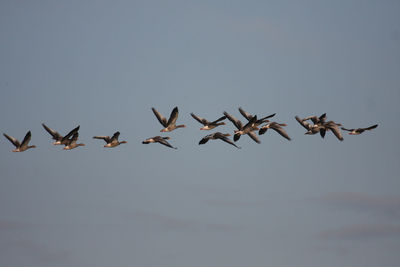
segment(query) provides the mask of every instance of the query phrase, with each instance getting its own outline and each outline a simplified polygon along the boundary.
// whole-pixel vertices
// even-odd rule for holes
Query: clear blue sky
[[[400,3],[396,1],[42,1],[6,1],[0,1],[0,91],[1,131],[21,139],[28,130],[32,130],[32,142],[37,148],[21,153],[12,153],[13,146],[2,135],[0,139],[0,265],[9,267],[34,266],[91,266],[198,267],[207,266],[230,267],[254,266],[395,267],[400,261],[400,147],[398,139],[400,108]],[[287,131],[292,138],[291,143],[271,131],[262,137],[260,146],[245,136],[239,140],[240,150],[216,140],[200,147],[197,142],[206,134],[190,116],[190,111],[209,119],[217,119],[225,110],[240,119],[239,106],[254,114],[265,115],[276,113],[276,121],[288,124]],[[294,117],[325,113],[333,120],[351,128],[380,124],[376,130],[357,136],[346,135],[341,143],[329,132],[323,141],[319,136],[306,136]],[[160,134],[161,126],[150,110],[153,106],[167,116],[175,105],[181,110],[178,122],[188,125],[169,134],[177,151],[158,145],[141,145],[143,139]],[[50,137],[41,126],[42,121],[63,134],[80,124],[80,140],[87,145],[69,152],[51,144]],[[92,135],[111,135],[118,129],[128,144],[107,150],[101,141],[92,139]],[[218,130],[232,133],[234,127],[229,124]]]

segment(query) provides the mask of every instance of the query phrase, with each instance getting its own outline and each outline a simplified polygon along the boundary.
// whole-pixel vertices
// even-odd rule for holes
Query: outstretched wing
[[[239,106],[239,111],[242,115],[243,116],[248,120],[251,120],[253,117],[251,114],[245,111],[240,107]]]
[[[212,122],[212,124],[214,124],[226,119],[228,117],[225,116],[223,116],[218,119]]]
[[[251,132],[248,133],[248,134],[252,140],[253,139],[256,143],[260,144],[261,143],[256,134],[257,133]]]
[[[233,142],[225,135],[219,132],[217,132],[213,135],[217,138],[220,139],[225,142],[234,146],[235,146],[235,147],[240,149],[241,147],[238,146]]]
[[[191,116],[200,123],[204,125],[210,124],[209,123],[206,119],[199,117],[193,113],[190,113]]]
[[[118,130],[117,132],[115,132],[111,138],[111,141],[117,141],[119,137],[120,133]]]
[[[93,136],[94,139],[101,139],[105,141],[107,143],[111,142],[111,138],[108,136]]]
[[[19,146],[20,148],[20,144],[19,141],[15,138],[8,135],[4,133],[3,134],[14,146],[18,148]]]
[[[295,116],[295,119],[307,130],[309,130],[309,123],[308,123],[301,119],[297,116]]]
[[[42,124],[42,125],[47,132],[51,135],[54,140],[61,140],[62,138],[62,136],[56,131],[50,128],[43,123]]]
[[[349,129],[342,127],[340,128],[345,131],[351,131],[349,132],[356,130],[354,129]]]
[[[281,126],[277,125],[276,125],[271,128],[274,130],[283,137],[290,141],[291,139],[286,132]]]
[[[24,146],[27,146],[31,139],[31,131],[28,131],[23,140],[21,144],[22,148]]]
[[[157,142],[159,142],[161,144],[174,149],[178,149],[177,148],[172,146],[170,143],[165,140],[166,139],[160,138],[162,139],[158,139]]]
[[[231,115],[226,112],[222,113],[234,124],[237,129],[241,130],[243,127],[243,126],[240,120],[236,119],[235,117]]]
[[[78,131],[80,127],[81,126],[77,126],[77,127],[70,131],[67,135],[62,138],[62,140],[66,140],[69,139],[69,138],[77,133],[78,133]]]
[[[179,114],[178,107],[175,107],[172,111],[170,115],[169,119],[167,123],[167,125],[172,125],[176,123],[177,119]]]
[[[258,121],[263,122],[268,122],[267,119],[268,119],[275,116],[277,114],[275,113],[270,115],[269,115],[258,120]]]
[[[343,141],[343,137],[337,124],[333,123],[329,123],[326,127],[330,129],[337,138],[341,141]]]
[[[211,136],[212,135],[208,135],[204,136],[199,142],[199,145],[204,144],[205,144],[210,140]]]
[[[365,130],[371,130],[377,127],[379,125],[377,124],[366,128],[363,129]]]
[[[161,114],[153,107],[152,106],[152,110],[154,114],[157,118],[160,123],[165,127],[167,127],[167,119]]]

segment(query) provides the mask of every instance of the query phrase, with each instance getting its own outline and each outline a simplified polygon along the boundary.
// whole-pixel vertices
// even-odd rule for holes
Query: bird
[[[152,106],[152,110],[155,115],[159,121],[165,128],[159,131],[162,132],[169,132],[174,130],[178,128],[183,128],[187,126],[185,125],[176,125],[176,123],[178,116],[179,112],[178,111],[178,107],[175,107],[172,111],[168,120],[162,115],[153,107]]]
[[[170,137],[166,137],[157,136],[149,138],[142,142],[142,144],[157,143],[159,143],[168,147],[175,149],[178,149],[175,147],[173,147],[169,142],[165,141],[170,139]]]
[[[358,135],[362,133],[366,130],[371,130],[377,128],[378,124],[365,128],[361,128],[351,129],[347,129],[343,127],[341,129],[345,131],[349,131],[349,133],[347,134],[354,135]]]
[[[242,148],[238,146],[227,137],[231,135],[229,133],[225,134],[224,134],[220,132],[216,132],[208,135],[207,135],[204,137],[199,141],[199,145],[205,144],[206,143],[210,140],[215,140],[219,139],[225,142],[234,146],[239,149]]]
[[[50,134],[55,141],[53,144],[54,145],[66,145],[64,144],[68,143],[68,139],[75,133],[79,131],[80,126],[78,126],[72,130],[66,135],[64,137],[61,135],[56,131],[50,128],[43,123],[42,124],[42,125],[46,131]]]
[[[22,152],[28,149],[32,148],[36,148],[36,146],[34,145],[29,146],[28,143],[30,142],[31,138],[31,131],[28,131],[25,136],[21,144],[16,138],[15,138],[8,135],[4,133],[2,134],[17,148],[13,150],[11,151],[13,152]]]
[[[233,123],[238,130],[234,130],[234,139],[235,143],[239,139],[242,134],[246,134],[250,136],[256,143],[261,143],[257,136],[253,131],[259,129],[256,127],[254,127],[254,123],[258,120],[256,116],[244,126],[243,125],[241,121],[237,119],[233,116],[226,112],[222,113]]]
[[[323,137],[325,136],[325,130],[323,126],[320,123],[314,124],[313,125],[308,122],[304,119],[302,119],[297,116],[295,116],[295,119],[308,131],[304,134],[310,135],[313,135],[318,133],[319,131],[322,138]]]
[[[275,113],[273,114],[272,114],[257,120],[255,123],[255,126],[259,126],[261,124],[265,122],[269,122],[268,118],[271,118],[275,116],[277,114]],[[249,122],[253,117],[254,116],[244,110],[242,109],[244,108],[239,107],[239,112],[243,115],[241,116],[245,117]]]
[[[282,127],[283,126],[287,126],[286,124],[274,122],[270,122],[260,128],[259,133],[259,135],[261,135],[265,133],[268,129],[272,129],[276,131],[278,133],[285,138],[290,141],[291,139],[286,132]]]
[[[85,144],[81,143],[77,143],[78,137],[79,137],[79,133],[77,132],[75,132],[72,137],[71,139],[67,139],[66,143],[65,144],[64,150],[70,150],[80,146],[85,146]]]
[[[108,136],[95,136],[92,138],[97,139],[103,139],[106,143],[107,144],[103,146],[106,147],[115,147],[121,144],[127,143],[127,141],[120,141],[118,140],[120,133],[119,131],[118,131],[114,133],[112,137]]]
[[[329,121],[324,123],[323,122],[323,126],[326,131],[327,131],[331,130],[334,135],[341,141],[343,141],[343,137],[341,132],[340,131],[339,126],[341,126],[342,125],[333,121]]]
[[[199,117],[193,113],[190,113],[191,116],[200,123],[204,125],[205,126],[199,129],[202,130],[209,130],[213,129],[218,126],[223,125],[225,125],[225,122],[219,122],[226,119],[226,116],[222,116],[222,117],[216,120],[211,122],[203,118]]]

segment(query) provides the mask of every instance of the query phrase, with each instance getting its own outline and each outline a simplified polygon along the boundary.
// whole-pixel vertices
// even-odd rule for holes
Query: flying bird
[[[306,121],[307,118],[311,118],[309,117],[302,119],[297,116],[295,116],[295,118],[299,123],[299,124],[303,126],[307,131],[305,134],[310,135],[318,134],[319,132],[322,138],[325,136],[325,129],[322,125],[320,119],[316,124],[312,124]],[[326,114],[322,114],[323,118],[327,115]],[[312,118],[317,118],[316,116],[312,116]]]
[[[85,144],[81,143],[77,143],[78,137],[79,137],[79,133],[77,132],[75,132],[72,137],[71,139],[67,139],[67,141],[65,143],[65,147],[62,149],[66,150],[70,150],[80,146],[85,146]]]
[[[46,131],[50,134],[55,141],[53,144],[54,145],[64,145],[68,143],[68,138],[69,140],[71,136],[79,130],[80,126],[78,126],[72,130],[66,135],[64,137],[61,135],[56,131],[50,128],[43,123],[42,124],[42,125]]]
[[[274,122],[270,122],[260,128],[259,133],[259,135],[261,135],[265,133],[268,129],[272,129],[276,131],[279,134],[285,138],[290,141],[291,139],[286,132],[282,127],[283,126],[287,126],[286,124]]]
[[[191,116],[200,123],[204,125],[205,126],[199,129],[202,130],[209,130],[213,129],[218,126],[221,125],[225,125],[225,122],[219,122],[226,119],[226,116],[222,116],[222,117],[216,120],[211,122],[194,114],[195,113],[191,113]]]
[[[238,146],[227,137],[231,135],[229,134],[224,134],[220,132],[217,132],[207,135],[204,137],[199,141],[199,145],[205,144],[206,143],[210,140],[215,140],[219,139],[240,149],[241,147]]]
[[[342,127],[341,129],[345,131],[349,131],[349,133],[347,134],[354,135],[358,135],[362,133],[367,130],[371,130],[377,128],[378,124],[365,128],[348,129]]]
[[[34,145],[29,146],[28,143],[30,142],[31,138],[31,131],[28,131],[25,136],[21,144],[16,138],[15,138],[8,135],[4,133],[2,134],[17,148],[13,150],[11,151],[13,152],[22,152],[28,149],[32,148],[36,148],[36,146]]]
[[[257,117],[255,116],[245,125],[243,126],[242,122],[233,116],[226,112],[224,112],[224,114],[235,126],[238,130],[234,130],[234,139],[235,143],[239,139],[241,135],[246,134],[250,136],[256,143],[261,143],[257,136],[253,131],[258,130],[258,128],[254,125],[257,120]]]
[[[121,144],[127,143],[127,141],[120,141],[118,140],[120,133],[119,131],[118,131],[114,133],[112,137],[108,136],[95,136],[92,138],[97,139],[101,139],[105,141],[106,143],[107,144],[103,146],[106,147],[115,147]]]
[[[169,142],[165,141],[170,139],[170,137],[166,137],[156,136],[155,137],[149,138],[142,142],[142,144],[157,143],[159,143],[165,146],[175,149],[178,149],[175,147],[173,147]]]
[[[161,132],[169,132],[174,130],[178,128],[183,128],[187,126],[185,125],[176,125],[176,123],[178,116],[179,112],[178,111],[178,107],[175,107],[172,111],[168,120],[160,113],[153,107],[152,106],[152,110],[158,120],[165,128],[160,131]]]

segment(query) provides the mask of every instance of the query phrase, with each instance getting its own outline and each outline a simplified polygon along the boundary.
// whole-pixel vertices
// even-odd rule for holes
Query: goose
[[[70,137],[79,130],[80,126],[78,126],[72,130],[65,136],[64,137],[62,136],[56,131],[50,128],[43,123],[42,124],[42,125],[46,131],[50,134],[55,141],[53,144],[54,145],[63,145],[67,144]]]
[[[17,148],[13,150],[11,151],[13,152],[22,152],[28,149],[32,148],[36,148],[36,146],[34,145],[29,146],[28,143],[30,142],[31,138],[31,131],[28,131],[25,136],[21,144],[16,138],[15,138],[8,135],[4,133],[2,134]]]
[[[277,114],[275,113],[270,115],[257,120],[255,123],[256,126],[258,126],[263,123],[265,122],[269,122],[268,118],[271,118],[275,116]],[[241,116],[245,117],[249,122],[253,117],[254,116],[244,110],[243,108],[239,107],[239,112],[243,115]]]
[[[173,147],[169,142],[165,141],[170,139],[170,137],[166,137],[156,136],[155,137],[149,138],[142,142],[142,144],[157,143],[159,143],[168,147],[175,149],[178,149],[175,147]]]
[[[313,124],[313,125],[309,123],[304,119],[302,119],[297,116],[295,116],[295,119],[308,131],[304,134],[311,135],[313,135],[318,133],[319,131],[322,138],[323,137],[325,136],[325,130],[323,126],[319,123],[317,124]]]
[[[237,119],[233,116],[226,112],[222,113],[233,123],[238,130],[234,130],[234,139],[235,143],[239,139],[242,134],[246,134],[250,136],[256,143],[261,143],[257,136],[253,131],[259,129],[253,124],[257,121],[257,117],[255,115],[244,127],[241,121]]]
[[[176,123],[178,116],[179,112],[178,111],[178,107],[175,107],[172,111],[168,120],[162,115],[153,107],[152,106],[152,110],[155,115],[159,121],[165,128],[160,131],[161,132],[169,132],[174,130],[178,128],[183,128],[187,126],[185,125],[176,125]]]
[[[226,119],[226,116],[222,116],[222,117],[216,120],[211,122],[203,118],[199,117],[193,113],[190,113],[191,116],[200,123],[204,125],[205,126],[199,129],[202,130],[209,130],[213,129],[218,126],[223,125],[225,125],[225,122],[219,122]]]
[[[354,135],[358,135],[362,133],[367,130],[371,130],[377,128],[378,124],[365,128],[348,129],[342,127],[341,129],[345,131],[349,131],[349,133],[347,134]]]
[[[287,126],[286,124],[274,122],[270,122],[260,128],[259,133],[259,135],[261,135],[265,133],[268,129],[272,129],[276,131],[278,133],[285,138],[290,141],[291,139],[286,132],[282,127],[283,126]]]
[[[127,141],[118,141],[118,140],[120,133],[119,131],[118,131],[114,133],[112,137],[108,136],[95,136],[92,138],[97,139],[103,139],[106,143],[107,144],[103,146],[106,147],[115,147],[121,144],[127,143]]]
[[[70,150],[80,146],[85,146],[85,144],[81,143],[77,143],[78,137],[79,137],[79,133],[77,132],[75,132],[72,137],[71,139],[66,139],[69,141],[66,141],[65,146],[63,149],[66,150]]]
[[[231,135],[229,134],[224,134],[220,132],[216,132],[208,135],[207,135],[204,137],[199,141],[199,145],[205,144],[206,143],[210,140],[215,140],[219,139],[225,142],[234,146],[239,149],[242,148],[238,146],[227,137]]]

